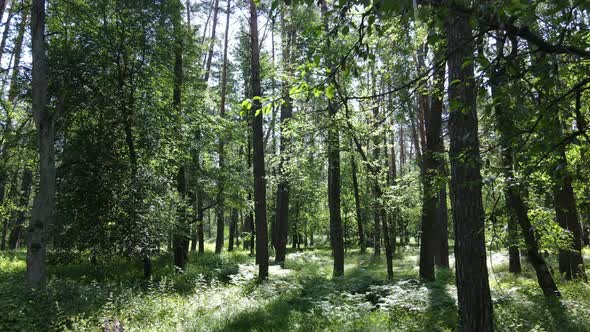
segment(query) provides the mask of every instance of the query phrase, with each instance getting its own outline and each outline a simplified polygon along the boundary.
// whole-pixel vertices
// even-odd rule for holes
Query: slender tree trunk
[[[435,251],[435,264],[439,267],[449,268],[449,263],[448,230],[448,219],[447,196],[447,185],[446,182],[441,185],[439,191],[436,222],[437,224],[437,230],[435,235],[437,239],[435,243],[436,246]],[[444,174],[446,179],[447,172],[444,163],[442,167],[439,171],[439,174]]]
[[[336,115],[338,110],[336,105],[328,100],[328,114],[330,121],[327,140],[328,148],[328,200],[330,220],[330,239],[334,261],[333,272],[333,277],[338,277],[344,275],[344,256],[343,229],[341,217],[340,168],[340,142],[338,126],[336,119]],[[326,16],[328,8],[325,0],[320,0],[321,10],[322,16],[325,21],[324,25],[324,29],[327,35],[329,29]]]
[[[32,185],[32,180],[33,176],[32,171],[29,167],[25,167],[22,178],[19,205],[20,210],[18,212],[16,222],[12,231],[9,238],[9,249],[13,250],[17,248],[19,241],[21,238],[22,229],[25,221],[25,212],[29,205],[30,194]]]
[[[173,240],[174,266],[180,270],[185,270],[188,257],[188,240],[189,242],[188,233],[188,221],[186,217],[186,211],[183,206],[178,209],[179,217],[174,231]],[[186,200],[187,186],[187,176],[185,167],[179,167],[177,182],[177,189],[182,200]]]
[[[12,0],[11,3],[9,10],[7,19],[4,25],[4,28],[2,38],[0,42],[0,59],[2,59],[6,45],[10,33],[11,21],[15,14],[17,9],[16,0]]]
[[[18,92],[18,77],[20,69],[20,65],[22,54],[22,49],[25,31],[26,29],[28,17],[28,11],[23,9],[21,16],[21,21],[19,25],[17,37],[16,37],[14,50],[13,55],[13,63],[12,74],[9,91],[8,97],[10,102],[15,105]]]
[[[200,254],[204,254],[205,251],[204,246],[204,221],[203,200],[203,196],[197,188],[196,194],[199,196],[196,198],[197,202],[197,227],[196,225],[197,230],[198,252]]]
[[[237,209],[232,209],[231,213],[231,217],[229,231],[229,236],[228,251],[230,252],[234,250],[234,243],[236,239],[236,229],[238,221],[238,213]]]
[[[259,266],[259,273],[258,278],[264,281],[268,276],[268,241],[266,211],[266,190],[265,169],[263,131],[263,117],[260,100],[253,98],[262,96],[260,76],[260,55],[258,35],[258,21],[257,7],[254,0],[250,0],[250,20],[251,64],[251,81],[253,105],[252,109],[253,115],[252,125],[253,139],[254,191],[256,227],[256,255]]]
[[[396,159],[395,146],[395,129],[394,118],[392,115],[390,118],[390,145],[391,151],[390,156],[390,160],[388,172],[389,180],[389,185],[396,185],[397,181]],[[392,254],[396,252],[397,242],[397,223],[399,219],[400,211],[399,206],[395,206],[390,216],[389,222],[390,222],[391,243],[392,249]],[[390,100],[390,107],[392,106]]]
[[[212,60],[216,36],[216,30],[218,18],[219,6],[219,0],[214,0],[214,2],[212,28],[210,44],[208,48],[207,60],[206,61],[204,79],[205,82],[208,82],[209,79]]]
[[[216,211],[217,213],[217,228],[215,253],[221,253],[224,243],[225,214],[223,193],[225,177],[224,174],[225,164],[225,157],[224,150],[225,146],[223,138],[220,138],[218,147],[220,178],[218,182],[218,187],[220,198]],[[231,6],[231,1],[227,1],[226,14],[226,21],[224,39],[224,47],[221,82],[220,103],[220,117],[225,120],[225,114],[227,83],[228,46],[229,29]],[[216,22],[216,16],[214,16],[214,22]]]
[[[34,201],[32,217],[28,231],[27,262],[26,278],[29,284],[34,287],[44,285],[46,278],[46,251],[48,232],[51,222],[54,205],[54,201],[56,177],[54,140],[55,136],[55,114],[47,108],[48,72],[47,56],[45,44],[45,0],[32,0],[31,29],[32,51],[32,109],[37,131],[37,139],[39,150],[39,189]]]
[[[514,123],[509,114],[510,110],[508,107],[511,103],[507,98],[509,95],[505,89],[506,85],[506,78],[502,68],[498,64],[495,68],[490,78],[490,82],[496,120],[496,128],[500,135],[500,145],[501,151],[502,171],[506,181],[504,192],[511,222],[517,221],[520,226],[525,242],[527,249],[527,257],[533,266],[537,276],[537,281],[545,296],[559,296],[560,294],[545,260],[539,251],[539,246],[534,231],[533,227],[528,216],[528,210],[522,195],[522,187],[519,182],[515,177],[514,166],[514,152],[512,148],[513,141],[513,137],[516,131]],[[503,45],[501,43],[498,48],[498,52],[502,52]],[[516,267],[512,265],[511,269],[516,272]],[[513,260],[509,265],[515,264]],[[514,232],[513,228],[510,232]]]
[[[469,23],[469,15],[456,10],[450,4],[447,8],[446,30],[448,53],[448,61],[449,83],[448,96],[451,106],[449,120],[451,175],[451,197],[455,234],[456,280],[458,295],[459,319],[459,331],[476,331],[480,332],[493,331],[493,313],[486,261],[484,215],[481,190],[482,182],[480,171],[481,163],[479,150],[478,129],[476,106],[476,87],[474,76],[472,32]]]
[[[358,228],[359,244],[361,253],[366,253],[366,246],[364,230],[364,222],[362,217],[362,213],[360,199],[357,170],[357,164],[355,159],[354,152],[351,152],[351,164],[352,172],[353,190],[355,202],[355,208]]]
[[[437,92],[431,96],[431,109],[427,121],[427,141],[432,152],[429,157],[433,163],[435,168],[433,171],[440,178],[445,178],[440,185],[434,187],[438,192],[434,222],[434,231],[431,239],[435,264],[436,266],[449,268],[448,245],[448,219],[446,182],[447,174],[444,155],[445,151],[442,130],[443,99],[445,75],[444,48],[435,49],[434,65],[439,66],[435,71],[434,80],[434,87]],[[435,179],[430,178],[431,181]],[[442,181],[435,181],[439,183]]]
[[[181,4],[179,0],[176,4],[178,8],[174,11],[173,24],[175,38],[174,49],[174,77],[173,100],[173,106],[177,113],[181,114],[182,99],[183,75],[183,58],[182,54],[183,48],[183,43],[181,33]],[[177,269],[184,270],[188,259],[189,225],[187,218],[187,213],[186,208],[183,204],[178,210],[179,215],[173,237],[174,264]],[[180,198],[185,202],[188,191],[187,175],[185,166],[181,165],[178,169],[177,180],[177,188]]]
[[[277,190],[276,224],[276,234],[275,259],[276,263],[283,264],[286,256],[286,249],[288,238],[289,189],[288,173],[286,169],[289,162],[289,148],[288,127],[289,119],[291,118],[293,106],[290,94],[290,86],[289,81],[287,78],[282,84],[283,103],[281,104],[280,115],[281,130],[280,143],[279,183]],[[283,63],[285,74],[290,77],[291,69],[291,46],[294,42],[295,32],[291,24],[291,15],[283,13],[288,9],[283,7],[282,23],[283,21],[283,35],[282,39],[283,47]]]
[[[0,21],[2,21],[3,17],[7,4],[8,0],[0,0]]]
[[[420,251],[419,274],[422,279],[433,281],[435,279],[434,260],[434,238],[437,198],[436,182],[436,173],[438,169],[435,160],[434,149],[440,136],[441,120],[441,113],[442,109],[430,109],[427,92],[419,93],[418,99],[419,107],[420,142],[424,150],[418,160],[423,189],[422,198],[421,235]],[[424,56],[424,46],[421,45],[417,53],[418,75],[421,75],[425,69]],[[426,129],[426,135],[423,134],[422,125],[424,121]],[[415,139],[417,147],[420,145],[417,139]],[[417,151],[422,150],[418,147]]]
[[[6,244],[8,228],[8,219],[6,218],[0,218],[2,222],[2,233],[0,241],[0,250],[5,250],[6,248]],[[0,173],[0,206],[4,205],[5,187],[5,177],[4,175]]]

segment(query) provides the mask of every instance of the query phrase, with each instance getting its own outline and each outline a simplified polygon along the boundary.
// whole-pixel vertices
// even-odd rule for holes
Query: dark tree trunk
[[[19,205],[20,210],[18,212],[16,222],[12,231],[9,238],[9,249],[16,249],[21,238],[22,229],[25,221],[25,212],[29,205],[30,194],[32,185],[32,178],[33,176],[31,168],[26,167],[23,173],[23,177],[22,178]]]
[[[17,37],[15,41],[15,45],[13,55],[13,64],[12,73],[9,91],[8,98],[11,104],[15,105],[18,92],[18,78],[20,69],[20,65],[22,54],[22,49],[25,32],[27,24],[28,16],[28,11],[23,8],[21,15],[21,21],[19,24],[18,33]]]
[[[183,73],[183,56],[182,58],[183,45],[180,28],[181,22],[181,5],[179,1],[173,19],[173,26],[175,35],[174,52],[175,61],[174,64],[174,76],[173,105],[174,109],[180,114],[182,111],[181,107],[182,97]],[[179,216],[173,237],[174,264],[177,269],[184,270],[188,259],[188,246],[190,238],[189,231],[189,222],[187,215],[186,207],[182,204],[178,210]],[[177,190],[182,201],[187,200],[188,187],[186,169],[182,164],[178,169],[177,180]]]
[[[528,209],[523,198],[522,191],[523,189],[515,177],[514,168],[514,152],[512,148],[514,134],[517,132],[513,122],[509,114],[510,110],[507,107],[510,101],[505,99],[508,96],[507,91],[502,91],[505,84],[505,73],[500,71],[501,67],[495,67],[490,80],[496,120],[496,127],[500,135],[500,142],[502,166],[502,171],[507,182],[505,186],[504,193],[511,223],[515,221],[519,224],[527,249],[527,257],[535,269],[538,283],[545,296],[559,296],[560,294],[551,274],[550,270],[544,258],[539,251],[539,246],[534,231],[533,227],[528,216]],[[509,226],[511,232],[515,232],[514,226]],[[509,263],[509,265],[515,264],[514,257]],[[511,269],[516,270],[516,266],[509,266]],[[501,52],[503,44],[497,49]],[[520,266],[520,259],[518,263]]]
[[[236,231],[238,220],[238,213],[237,209],[232,209],[231,216],[229,231],[229,236],[228,251],[230,252],[234,250],[234,243],[236,239]]]
[[[2,232],[0,246],[0,250],[5,250],[6,248],[6,244],[8,228],[8,219],[4,218],[0,218],[1,221],[2,219]],[[5,177],[1,172],[0,174],[0,205],[1,207],[4,203],[5,189]]]
[[[266,211],[266,190],[263,127],[263,117],[260,100],[253,98],[262,96],[260,76],[260,58],[258,34],[257,7],[254,0],[250,0],[250,23],[251,69],[251,82],[253,105],[252,109],[253,115],[252,123],[253,141],[254,198],[255,202],[256,244],[256,256],[259,267],[259,273],[258,277],[261,281],[268,278],[268,241]]]
[[[3,18],[4,13],[7,5],[8,0],[0,0],[0,20],[4,19]]]
[[[6,46],[7,41],[10,34],[11,21],[15,14],[17,9],[16,0],[12,0],[11,3],[9,10],[8,15],[6,22],[4,22],[4,28],[2,38],[0,42],[0,59],[1,59],[4,53]],[[0,18],[1,20],[1,15]]]
[[[181,206],[178,210],[179,218],[178,216],[177,224],[174,231],[173,240],[174,266],[180,270],[185,270],[188,257],[188,252],[189,232],[188,227],[187,212],[184,206]],[[182,200],[186,200],[187,186],[186,171],[184,167],[179,167],[177,178],[177,189]]]
[[[216,35],[216,30],[218,18],[219,6],[219,0],[214,0],[213,15],[212,28],[210,44],[208,47],[208,53],[207,53],[205,69],[204,80],[207,83],[209,79],[211,66],[212,62],[214,48]]]
[[[217,228],[215,253],[220,254],[223,248],[224,242],[225,212],[224,204],[224,183],[225,179],[224,172],[225,166],[224,141],[223,137],[219,139],[218,153],[219,161],[219,170],[221,175],[218,181],[219,200],[217,208]],[[223,120],[225,117],[227,82],[228,50],[229,27],[231,10],[231,0],[228,0],[226,10],[226,21],[224,39],[224,45],[220,95],[221,99],[220,104],[220,116]],[[216,15],[214,15],[214,25],[216,21]]]
[[[448,240],[448,220],[447,197],[447,193],[446,182],[440,187],[438,201],[436,223],[437,224],[435,238],[436,236],[434,255],[435,253],[435,264],[439,267],[449,268],[449,258],[448,251],[449,253]],[[443,164],[443,168],[438,171],[446,175],[446,170]]]
[[[284,81],[282,89],[283,100],[280,111],[281,134],[280,139],[280,148],[279,181],[277,192],[276,221],[275,225],[276,231],[275,262],[282,265],[285,261],[288,236],[289,189],[289,185],[286,168],[289,163],[289,139],[285,132],[287,131],[289,120],[292,115],[293,106],[290,94],[290,85],[288,81]],[[282,18],[283,24],[283,65],[286,73],[291,73],[291,47],[294,42],[295,36],[295,31],[292,26],[291,15],[285,15],[286,8],[283,8]]]
[[[435,70],[434,85],[436,92],[432,97],[430,112],[426,119],[428,123],[426,126],[427,134],[427,141],[432,152],[429,157],[435,167],[432,171],[440,178],[446,179],[441,184],[433,187],[433,192],[436,196],[436,208],[434,220],[434,229],[431,240],[434,257],[435,265],[441,267],[449,268],[448,245],[448,221],[447,198],[446,183],[447,173],[444,156],[445,150],[442,134],[443,99],[445,75],[444,48],[435,49],[434,65],[439,67]],[[435,181],[439,183],[442,181]]]
[[[390,120],[390,146],[391,150],[390,157],[389,170],[388,168],[389,185],[395,185],[397,182],[396,157],[395,148],[395,125],[393,115]],[[400,210],[399,206],[395,206],[390,216],[389,221],[389,227],[391,235],[390,241],[392,248],[392,254],[396,252],[397,242],[397,223],[399,218]],[[390,100],[390,102],[390,108],[392,105]]]
[[[47,106],[48,74],[48,63],[45,42],[45,0],[32,0],[31,27],[32,53],[32,110],[37,132],[37,140],[39,151],[39,188],[34,201],[31,220],[28,231],[27,264],[26,278],[29,285],[36,287],[44,285],[46,278],[46,249],[48,233],[53,212],[56,178],[54,141],[55,137],[55,114],[50,111]]]
[[[513,169],[514,165],[512,143],[511,139],[515,134],[514,125],[507,113],[507,108],[510,104],[508,91],[505,88],[507,84],[503,71],[498,62],[494,67],[490,79],[491,92],[496,116],[496,127],[500,133],[500,141],[502,168],[507,184],[504,189],[504,194],[509,214],[508,227],[507,231],[508,235],[509,263],[509,272],[514,273],[521,273],[520,251],[517,244],[519,238],[518,233],[517,212],[514,206],[512,206],[511,191],[517,189],[510,187],[518,185],[514,178],[515,174]],[[498,41],[496,46],[499,58],[503,52],[503,41]]]
[[[354,152],[351,152],[351,164],[352,172],[353,190],[355,202],[355,208],[358,228],[359,244],[361,253],[366,253],[366,246],[364,230],[364,222],[362,217],[362,213],[360,199],[359,187],[358,183],[357,166],[354,154]]]
[[[330,239],[334,261],[333,272],[333,277],[338,277],[344,275],[344,255],[343,230],[341,217],[340,168],[340,142],[338,126],[335,119],[338,110],[336,105],[328,100],[328,114],[330,121],[327,138],[328,152],[328,200],[330,220]],[[327,23],[327,5],[325,0],[320,0],[321,10],[322,16],[325,22],[324,29],[327,34],[330,31]]]
[[[480,171],[481,163],[479,150],[478,129],[476,106],[476,85],[474,76],[472,31],[470,27],[468,14],[456,10],[450,4],[447,9],[446,32],[447,37],[449,82],[448,95],[451,106],[449,120],[451,175],[451,199],[455,232],[456,281],[458,293],[459,321],[459,331],[476,331],[480,332],[493,331],[493,314],[486,262],[484,215],[481,190],[482,182]]]
[[[582,243],[582,230],[578,219],[576,202],[573,190],[571,176],[567,169],[567,160],[564,148],[558,148],[558,162],[559,166],[555,167],[556,173],[554,179],[555,182],[553,190],[554,194],[554,203],[556,214],[558,224],[565,230],[569,231],[572,235],[573,247],[571,248],[560,249],[559,254],[559,269],[561,274],[565,274],[566,279],[574,279],[579,278],[586,279],[581,251]]]
[[[197,222],[196,226],[197,230],[198,252],[200,254],[204,254],[205,250],[204,249],[204,224],[203,201],[203,195],[196,188],[196,194],[198,197],[196,198],[197,202]]]
[[[424,148],[421,160],[419,162],[423,190],[422,201],[421,232],[420,258],[419,267],[419,274],[421,278],[430,281],[435,279],[434,260],[434,233],[436,225],[437,205],[436,174],[438,170],[435,153],[435,149],[440,139],[442,108],[434,107],[430,108],[426,91],[418,96],[419,103],[420,117],[424,119],[426,134],[422,135],[422,130],[420,130],[421,143]],[[424,59],[424,47],[420,47],[417,55],[418,63],[418,74],[421,75],[425,68]]]
[[[224,231],[225,223],[224,212],[222,208],[217,208],[216,211],[216,233],[215,252],[216,254],[220,254],[223,248],[224,244]]]

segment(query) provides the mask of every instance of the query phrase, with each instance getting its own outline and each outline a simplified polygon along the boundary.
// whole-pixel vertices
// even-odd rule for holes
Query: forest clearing
[[[586,267],[590,253],[590,2],[569,0],[0,0],[0,331],[449,331],[472,332],[511,331],[590,331],[590,286]]]

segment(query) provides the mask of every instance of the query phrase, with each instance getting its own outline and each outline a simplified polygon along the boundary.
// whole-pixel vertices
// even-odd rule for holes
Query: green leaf
[[[332,100],[335,95],[336,89],[331,85],[330,85],[326,88],[325,93],[327,98]]]

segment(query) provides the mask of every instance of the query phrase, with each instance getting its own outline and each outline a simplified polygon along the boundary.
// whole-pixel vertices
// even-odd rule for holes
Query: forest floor
[[[30,290],[24,286],[25,252],[0,252],[0,331],[49,331],[54,330],[99,331],[108,319],[116,319],[123,323],[126,331],[370,331],[452,331],[457,328],[456,293],[453,271],[438,269],[436,282],[424,283],[418,280],[416,248],[410,247],[394,260],[394,280],[387,282],[383,258],[353,251],[346,254],[345,277],[331,279],[332,262],[329,249],[321,249],[289,253],[284,269],[271,265],[269,281],[259,284],[254,280],[257,269],[246,252],[201,255],[191,254],[188,270],[182,274],[173,273],[170,256],[162,256],[154,263],[154,279],[149,282],[142,280],[140,263],[121,260],[96,267],[85,264],[50,267],[50,280],[45,290]],[[556,280],[563,296],[557,300],[548,300],[543,297],[529,265],[523,262],[524,272],[518,276],[510,275],[501,254],[495,253],[490,279],[497,331],[590,331],[590,287],[587,283]]]

